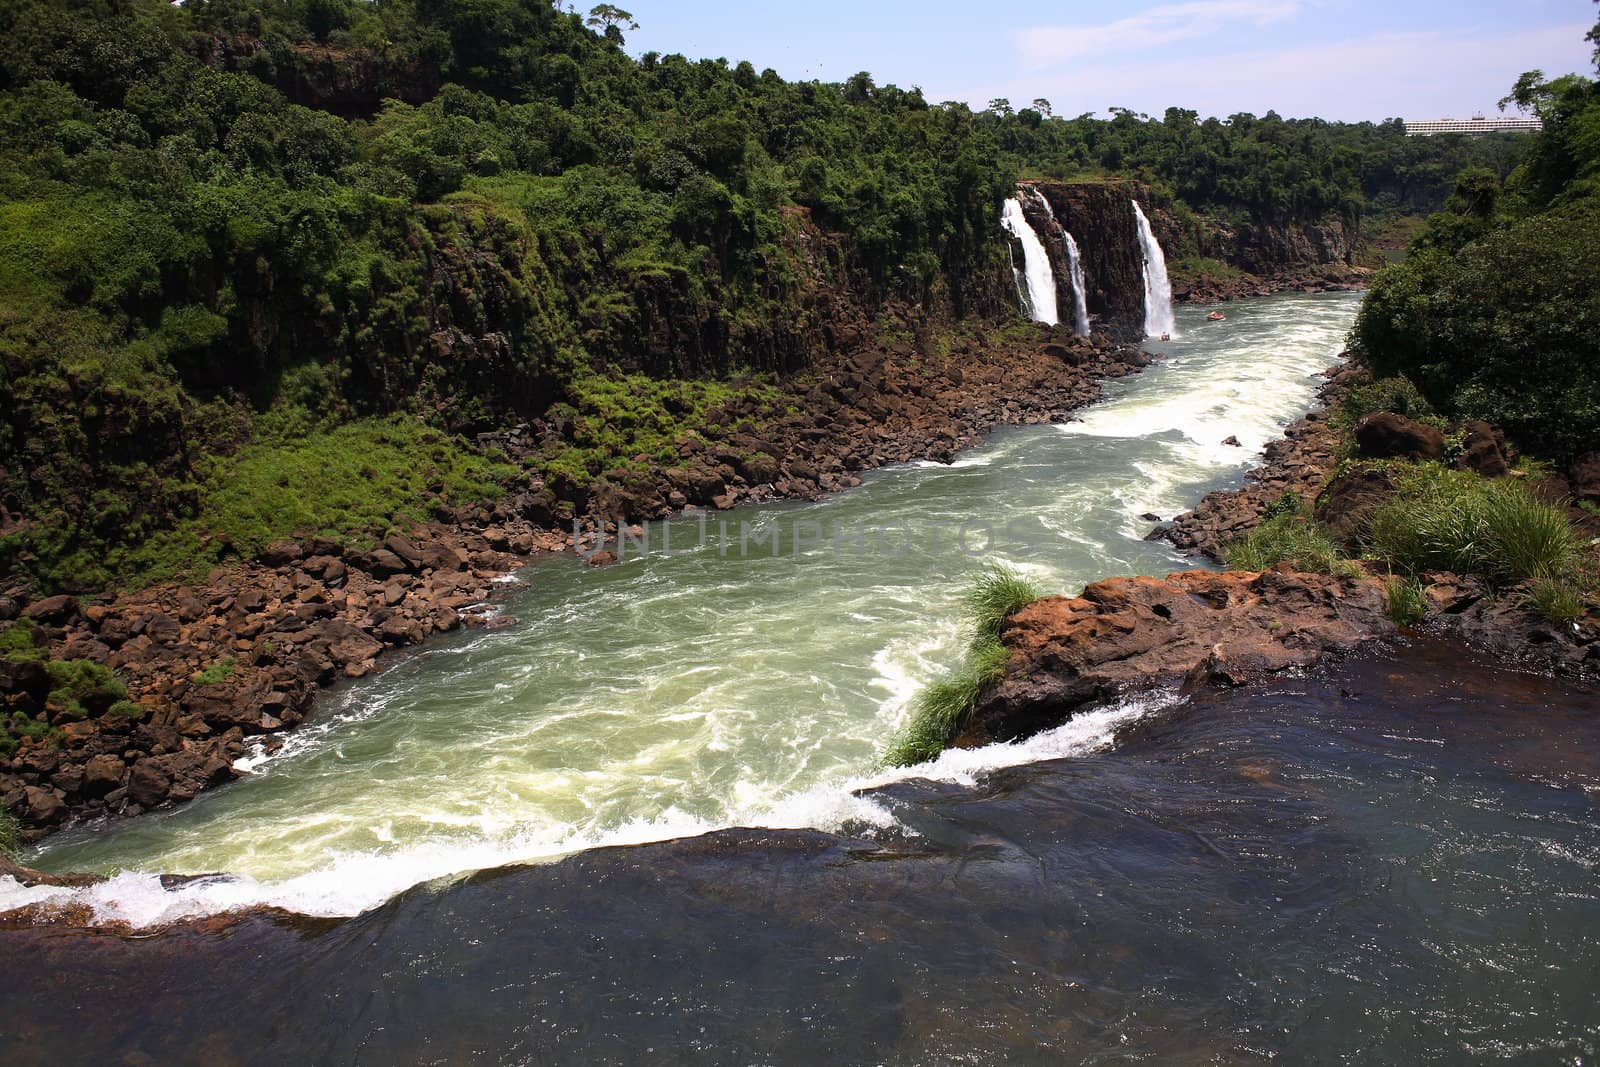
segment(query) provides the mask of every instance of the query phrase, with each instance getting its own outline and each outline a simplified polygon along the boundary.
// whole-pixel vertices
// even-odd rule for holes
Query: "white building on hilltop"
[[[1542,122],[1538,118],[1521,116],[1488,118],[1481,114],[1476,114],[1470,119],[1404,120],[1407,134],[1411,136],[1432,136],[1442,134],[1482,135],[1497,132],[1537,132],[1542,130]]]

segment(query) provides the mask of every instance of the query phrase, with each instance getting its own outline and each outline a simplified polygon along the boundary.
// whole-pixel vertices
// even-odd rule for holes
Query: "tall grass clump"
[[[1267,509],[1265,520],[1251,533],[1229,546],[1226,552],[1226,563],[1233,570],[1266,571],[1283,562],[1302,572],[1350,576],[1359,575],[1359,568],[1343,557],[1338,546],[1325,529],[1305,515],[1299,499],[1286,495]]]
[[[1541,578],[1531,582],[1525,594],[1525,601],[1528,607],[1547,620],[1558,625],[1566,625],[1576,622],[1586,614],[1586,606],[1583,594],[1573,582],[1559,579]]]
[[[1035,584],[1005,566],[993,565],[973,582],[962,601],[971,641],[962,664],[943,679],[926,687],[917,697],[911,720],[892,741],[884,755],[886,765],[901,767],[912,766],[938,757],[976,705],[983,688],[1001,679],[1010,652],[998,638],[1005,619],[1042,596]]]
[[[1386,586],[1386,605],[1388,616],[1397,626],[1409,627],[1420,623],[1426,616],[1425,592],[1421,584],[1414,579],[1391,577]]]
[[[1581,557],[1581,539],[1562,508],[1537,499],[1518,481],[1487,481],[1469,472],[1451,470],[1431,463],[1401,472],[1395,497],[1372,515],[1366,539],[1372,553],[1398,571],[1412,575],[1439,569],[1479,577],[1498,588],[1528,580],[1576,578]]]

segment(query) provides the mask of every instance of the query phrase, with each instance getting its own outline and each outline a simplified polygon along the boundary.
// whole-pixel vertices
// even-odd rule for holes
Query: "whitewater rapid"
[[[291,735],[280,752],[251,760],[252,775],[177,809],[61,833],[21,860],[47,870],[123,870],[107,884],[85,890],[25,889],[0,879],[0,910],[42,902],[87,904],[100,919],[143,926],[263,904],[319,917],[358,915],[413,886],[488,868],[557,858],[578,850],[687,836],[733,826],[807,827],[865,833],[904,833],[873,787],[908,776],[965,782],[997,766],[1076,755],[1110,743],[1117,727],[1167,697],[1107,708],[1022,744],[946,754],[931,766],[885,773],[878,758],[920,689],[960,658],[959,598],[977,569],[992,559],[1018,566],[1049,591],[1074,592],[1088,581],[1118,573],[1164,573],[1188,564],[1168,546],[1144,541],[1150,511],[1167,518],[1239,476],[1254,456],[1312,401],[1318,372],[1335,361],[1358,302],[1354,295],[1275,297],[1236,305],[1226,325],[1205,323],[1203,308],[1181,309],[1182,339],[1149,346],[1166,358],[1138,376],[1109,384],[1106,399],[1066,425],[1004,430],[948,466],[923,462],[872,473],[861,487],[821,502],[752,506],[716,518],[783,541],[781,549],[740,554],[715,543],[596,570],[564,558],[531,565],[504,610],[520,621],[507,629],[448,636],[377,675],[324,695],[315,722]],[[863,552],[790,536],[805,523],[827,531],[875,526],[894,533]],[[159,872],[230,874],[163,890]],[[691,544],[695,520],[674,520],[674,545]],[[949,547],[965,526],[966,551]],[[996,534],[985,552],[984,524]]]

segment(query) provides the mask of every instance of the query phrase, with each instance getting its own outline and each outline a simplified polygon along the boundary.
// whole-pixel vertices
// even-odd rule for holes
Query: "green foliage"
[[[1582,589],[1574,580],[1544,577],[1536,579],[1529,584],[1525,593],[1525,600],[1529,608],[1547,620],[1558,625],[1571,624],[1584,617],[1587,612],[1587,607]]]
[[[781,412],[779,392],[770,385],[746,379],[731,383],[701,380],[661,380],[642,375],[581,375],[574,379],[570,391],[572,401],[554,406],[546,416],[568,427],[559,446],[546,451],[542,466],[548,477],[583,487],[610,468],[630,469],[643,464],[670,465],[678,459],[678,444],[687,435],[701,435],[736,428],[744,415],[729,421],[721,417],[731,407],[746,407],[769,414]]]
[[[975,580],[963,598],[965,616],[977,639],[998,635],[1007,618],[1040,598],[1042,594],[1035,583],[1014,570],[1001,564],[993,564]]]
[[[1527,157],[1500,185],[1497,174],[1479,170],[1463,172],[1444,213],[1430,220],[1409,261],[1381,271],[1364,303],[1351,338],[1351,351],[1377,374],[1409,377],[1433,405],[1446,416],[1484,419],[1503,427],[1522,447],[1561,463],[1590,450],[1600,434],[1600,364],[1592,356],[1600,325],[1600,201],[1600,83],[1574,74],[1548,82],[1537,70],[1523,75],[1504,102],[1537,112],[1545,128],[1529,142]]]
[[[1426,464],[1415,467],[1397,467],[1397,494],[1373,514],[1365,538],[1372,554],[1400,572],[1412,576],[1436,570],[1475,576],[1501,587],[1532,579],[1564,579],[1575,575],[1582,558],[1581,539],[1563,509],[1536,499],[1519,481],[1483,479],[1472,473]]]
[[[127,689],[108,668],[88,660],[52,660],[47,663],[51,687],[46,703],[55,710],[54,715],[55,720],[97,717],[104,714],[117,703],[127,698]]]
[[[553,476],[579,483],[615,463],[668,459],[668,440],[718,404],[710,394],[662,417],[641,397],[633,429],[608,418],[610,367],[632,382],[792,370],[797,338],[814,326],[812,270],[790,241],[803,214],[849,238],[841,264],[876,301],[947,293],[957,308],[980,307],[1003,256],[995,210],[1019,172],[1137,174],[1172,192],[1169,212],[1187,228],[1197,207],[1245,224],[1434,208],[1468,163],[1506,175],[1517,153],[1513,140],[1407,139],[1399,123],[1346,125],[1237,115],[1225,123],[1174,110],[1158,121],[1053,117],[1047,105],[983,115],[857,74],[844,83],[790,82],[744,63],[623,52],[630,14],[610,4],[582,14],[527,0],[415,4],[325,0],[265,5],[139,0],[93,5],[16,0],[0,9],[0,505],[26,519],[0,540],[0,567],[51,588],[88,589],[130,577],[174,575],[302,527],[358,530],[418,506],[418,487],[379,474],[371,502],[302,500],[301,460],[330,458],[312,440],[341,425],[410,414],[449,434],[501,428],[570,404],[589,435],[556,452]],[[343,496],[350,470],[335,464],[335,496]]]
[[[194,675],[193,681],[198,685],[207,685],[218,684],[226,681],[233,676],[237,667],[235,660],[230,656],[216,661]]]
[[[1303,514],[1298,498],[1293,498],[1293,507],[1282,506],[1282,498],[1269,509],[1270,514],[1248,535],[1226,548],[1226,562],[1231,569],[1250,571],[1266,571],[1284,562],[1297,571],[1348,576],[1359,575],[1359,568],[1343,557],[1332,537],[1319,525]]]
[[[18,619],[0,631],[0,657],[12,660],[30,660],[41,661],[47,658],[47,652],[38,644],[38,631],[36,625],[29,619]]]
[[[1408,627],[1418,624],[1426,617],[1426,596],[1422,585],[1414,579],[1391,577],[1386,584],[1386,602],[1388,615],[1397,626]]]
[[[1002,679],[1010,652],[998,638],[1005,619],[1041,597],[1036,586],[1011,569],[995,563],[975,580],[963,598],[964,617],[972,639],[962,663],[945,678],[928,686],[918,696],[909,722],[889,744],[883,757],[886,764],[899,767],[912,766],[938,757],[975,707],[983,689]]]
[[[1381,272],[1362,307],[1352,335],[1352,351],[1378,374],[1408,376],[1437,409],[1454,416],[1485,419],[1502,427],[1524,447],[1559,461],[1591,449],[1600,435],[1600,363],[1593,358],[1593,338],[1600,334],[1600,289],[1592,281],[1600,275],[1600,207],[1563,216],[1542,216],[1498,230],[1451,256],[1426,252]]]
[[[0,857],[12,858],[16,856],[22,846],[21,826],[16,816],[4,808],[0,806]]]
[[[140,580],[150,581],[190,574],[231,555],[253,557],[273,541],[289,535],[323,535],[340,539],[376,539],[394,525],[427,518],[434,504],[463,505],[495,498],[515,469],[470,449],[461,441],[406,416],[351,422],[305,438],[251,444],[232,456],[211,461],[197,490],[197,516],[170,532],[156,535],[143,546],[113,560]]]
[[[1402,377],[1388,377],[1352,389],[1338,411],[1340,425],[1353,426],[1368,415],[1379,412],[1394,412],[1419,421],[1442,425],[1427,400],[1410,380]]]

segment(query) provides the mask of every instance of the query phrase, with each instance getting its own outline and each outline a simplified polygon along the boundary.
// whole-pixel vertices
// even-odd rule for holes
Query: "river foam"
[[[87,904],[100,918],[142,926],[262,905],[320,917],[360,914],[410,887],[489,868],[742,826],[902,833],[875,788],[912,776],[969,784],[997,766],[1073,755],[1108,741],[1125,708],[1085,717],[1024,744],[953,753],[913,772],[882,773],[879,753],[909,717],[915,694],[961,656],[960,600],[976,569],[994,559],[1025,569],[1045,590],[1073,592],[1087,581],[1118,573],[1163,573],[1186,565],[1170,546],[1145,542],[1145,511],[1169,517],[1240,474],[1256,450],[1311,403],[1318,370],[1333,362],[1356,305],[1352,296],[1276,298],[1234,306],[1225,330],[1204,323],[1204,309],[1182,309],[1182,339],[1157,348],[1167,357],[1141,375],[1109,384],[1107,399],[1067,426],[1008,429],[948,467],[909,465],[873,473],[860,488],[815,504],[766,504],[717,517],[731,526],[787,537],[797,522],[846,527],[1028,522],[1043,544],[997,541],[980,553],[919,539],[911,552],[761,545],[746,553],[713,543],[598,570],[564,559],[530,565],[506,609],[522,622],[501,630],[447,636],[377,675],[323,696],[316,721],[288,736],[281,750],[247,757],[249,776],[178,809],[61,833],[20,860],[45,871],[124,870],[113,881],[86,891],[28,890],[0,881],[0,910],[44,902]],[[156,872],[231,874],[162,890]]]

